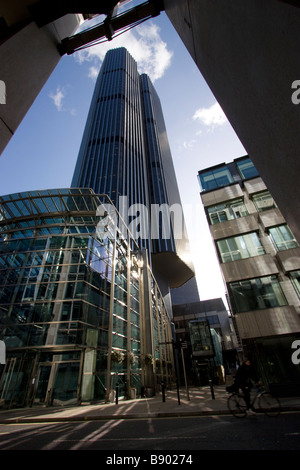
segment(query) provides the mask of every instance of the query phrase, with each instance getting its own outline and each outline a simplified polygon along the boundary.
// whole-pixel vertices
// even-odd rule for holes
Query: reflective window
[[[230,283],[229,286],[230,294],[237,313],[287,305],[287,303],[280,284],[275,276],[269,276],[265,277]]]
[[[287,225],[283,225],[275,227],[269,229],[269,233],[272,240],[275,246],[278,251],[282,251],[287,249],[294,248],[298,246],[298,244],[294,237],[294,236],[291,231]]]
[[[300,271],[298,270],[299,271],[294,271],[290,273],[290,277],[295,290],[299,298],[300,298]]]
[[[253,231],[253,233],[242,235],[221,240],[217,241],[217,245],[222,262],[224,263],[241,259],[257,256],[266,253],[262,245],[259,237],[257,233]]]
[[[234,182],[233,178],[227,166],[226,165],[213,169],[203,173],[199,173],[198,177],[202,191],[205,191],[219,188],[227,185]]]
[[[242,178],[243,179],[247,179],[259,176],[259,175],[253,163],[250,158],[244,160],[236,162],[239,172]]]
[[[229,201],[225,203],[214,206],[209,207],[207,210],[211,224],[215,224],[223,222],[228,220],[233,219],[239,218],[248,215],[248,211],[244,203],[243,199],[238,199],[240,200]]]
[[[254,195],[252,199],[257,211],[259,212],[271,209],[277,207],[276,204],[269,191],[264,191],[255,195]]]

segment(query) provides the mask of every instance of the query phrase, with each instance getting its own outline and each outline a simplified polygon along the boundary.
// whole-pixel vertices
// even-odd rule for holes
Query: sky
[[[222,297],[225,303],[225,287],[202,205],[197,175],[199,170],[246,155],[246,152],[208,86],[166,15],[163,11],[159,16],[150,20],[113,39],[68,56],[63,56],[23,120],[13,137],[0,157],[0,195],[25,191],[70,187],[97,75],[107,50],[121,46],[126,47],[137,63],[139,72],[148,74],[160,98],[186,222],[200,298],[204,300]],[[85,23],[90,27],[92,23],[101,21],[99,17]]]

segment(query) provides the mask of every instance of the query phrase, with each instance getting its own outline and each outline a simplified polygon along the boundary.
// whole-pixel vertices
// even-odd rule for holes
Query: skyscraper
[[[140,75],[135,61],[125,48],[117,48],[109,51],[106,55],[97,80],[72,182],[72,187],[91,188],[98,194],[107,194],[120,212],[129,227],[134,227],[138,244],[142,247],[147,247],[151,255],[151,264],[160,287],[166,296],[170,288],[180,287],[194,276],[193,268],[189,256],[189,244],[186,234],[182,208],[162,111],[159,98],[148,76],[144,74]],[[135,225],[132,217],[136,217]]]

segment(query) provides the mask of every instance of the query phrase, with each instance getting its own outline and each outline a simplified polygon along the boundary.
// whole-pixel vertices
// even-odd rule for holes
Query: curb
[[[77,416],[55,417],[20,417],[3,419],[2,421],[0,418],[0,424],[14,424],[18,423],[20,424],[24,423],[67,422],[71,421],[76,422],[88,421],[127,420],[144,419],[153,418],[168,418],[191,417],[215,415],[227,415],[231,413],[227,410],[203,410],[205,411],[186,412],[182,413],[178,412],[169,412],[171,413],[162,412],[142,413],[113,415],[89,416]]]
[[[138,419],[161,418],[197,417],[206,416],[223,415],[231,415],[229,410],[222,409],[220,410],[206,410],[190,412],[161,412],[139,413],[130,414],[110,415],[102,415],[98,416],[94,415],[89,416],[85,415],[81,416],[51,417],[19,417],[0,420],[0,424],[15,424],[38,423],[70,422],[98,421],[117,420],[133,420]],[[300,412],[300,406],[281,406],[281,413],[290,412]]]

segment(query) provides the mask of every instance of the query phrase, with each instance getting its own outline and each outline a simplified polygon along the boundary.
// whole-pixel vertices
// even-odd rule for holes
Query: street
[[[117,458],[123,451],[132,452],[132,456],[137,456],[139,451],[150,450],[155,454],[161,451],[170,451],[179,459],[184,459],[198,450],[300,450],[299,413],[283,413],[279,417],[271,418],[261,415],[239,419],[229,416],[190,417],[150,419],[122,419],[103,421],[74,421],[55,423],[0,424],[0,450],[103,450],[112,452],[105,452],[105,458]],[[108,461],[107,464],[119,462]]]

